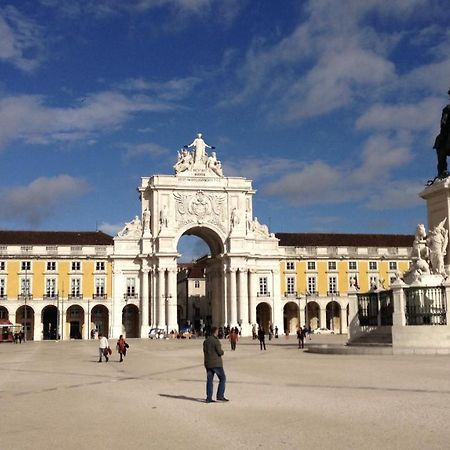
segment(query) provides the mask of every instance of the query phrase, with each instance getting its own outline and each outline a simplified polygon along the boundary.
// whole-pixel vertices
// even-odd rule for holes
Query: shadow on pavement
[[[163,394],[159,394],[159,396],[168,398],[184,400],[188,400],[191,401],[204,403],[204,399],[202,398],[198,398],[190,397],[182,395],[177,395]]]

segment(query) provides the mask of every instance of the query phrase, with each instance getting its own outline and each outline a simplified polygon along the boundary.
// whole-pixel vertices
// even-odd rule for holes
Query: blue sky
[[[225,0],[5,0],[0,3],[0,227],[4,229],[104,230],[111,233],[140,211],[136,188],[142,176],[171,173],[177,150],[201,131],[209,144],[215,145],[226,176],[247,176],[258,190],[254,200],[254,214],[274,232],[338,232],[413,233],[417,222],[426,222],[425,205],[417,195],[436,171],[436,159],[432,146],[450,83],[450,11],[446,1],[422,0],[319,0],[315,1]]]

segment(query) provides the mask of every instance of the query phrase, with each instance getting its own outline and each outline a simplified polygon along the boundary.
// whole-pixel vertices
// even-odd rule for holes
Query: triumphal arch
[[[209,146],[199,133],[191,144],[185,146],[179,151],[172,175],[155,175],[142,178],[139,188],[141,207],[140,213],[120,231],[115,238],[113,259],[115,307],[113,313],[114,335],[120,335],[125,305],[132,306],[140,319],[140,337],[146,337],[150,328],[155,327],[171,330],[178,330],[177,314],[177,244],[182,235],[195,235],[203,239],[211,249],[206,265],[207,300],[211,303],[211,325],[224,326],[241,326],[243,335],[251,335],[251,326],[257,322],[256,312],[258,304],[263,302],[268,305],[271,323],[281,329],[283,322],[280,289],[280,275],[279,271],[280,251],[277,238],[253,214],[253,197],[255,193],[251,180],[240,177],[228,177],[213,147]]]

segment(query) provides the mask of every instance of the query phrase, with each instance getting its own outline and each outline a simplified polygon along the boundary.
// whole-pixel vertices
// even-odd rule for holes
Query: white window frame
[[[82,261],[77,260],[73,260],[71,263],[71,271],[74,272],[80,272],[82,267],[81,262]]]
[[[32,265],[30,260],[22,260],[21,263],[21,271],[24,272],[31,272]]]
[[[70,295],[74,297],[80,297],[82,293],[82,278],[80,277],[71,277],[70,282]],[[75,282],[79,281],[78,282],[78,283]],[[75,285],[78,284],[78,286]]]
[[[317,293],[317,277],[315,276],[308,276],[307,279],[307,288],[309,294],[314,295]],[[313,287],[314,289],[311,288]]]
[[[6,271],[6,266],[7,268],[6,261],[2,261],[4,260],[0,261],[0,271]]]
[[[369,261],[368,263],[369,271],[378,271],[378,262],[376,261]],[[375,267],[375,268],[370,266],[374,265]]]
[[[372,289],[373,284],[378,290],[379,282],[379,276],[377,275],[370,275],[369,278],[369,290]]]
[[[293,261],[286,261],[286,270],[289,271],[294,271],[295,269],[295,262]]]
[[[397,261],[389,261],[389,271],[397,271],[398,269],[398,265]]]
[[[315,271],[317,270],[317,266],[316,261],[307,261],[307,270],[310,271]],[[309,266],[311,265],[312,267]]]
[[[105,270],[106,266],[105,261],[96,261],[95,264],[95,271],[98,272],[105,272]]]
[[[95,295],[101,297],[107,296],[106,295],[106,278],[104,277],[95,277],[94,282]]]
[[[328,292],[331,294],[336,294],[338,291],[339,293],[338,286],[338,277],[335,275],[330,275],[332,276],[328,276]]]
[[[48,260],[46,263],[46,271],[49,272],[55,272],[57,269],[57,262],[53,260]],[[55,267],[52,267],[53,266]]]
[[[337,271],[337,261],[333,260],[329,260],[327,264],[328,270],[329,271],[333,271],[333,272]]]
[[[267,296],[269,291],[268,290],[268,277],[264,276],[260,277],[259,278],[259,290],[258,292],[260,296]]]
[[[55,277],[46,277],[45,282],[45,295],[48,297],[52,298],[56,297],[57,293],[57,278]],[[52,286],[50,285],[55,284]]]
[[[348,261],[348,270],[351,271],[358,271],[358,265],[357,261],[351,260],[352,261]],[[354,262],[354,267],[351,267],[351,263],[352,265]]]
[[[291,275],[286,277],[286,293],[290,295],[292,295],[296,293],[296,277]]]
[[[0,297],[2,298],[6,297],[7,289],[7,281],[6,277],[0,277]]]
[[[33,279],[29,276],[21,276],[20,279],[20,294],[23,295],[31,296],[33,291],[32,280]],[[26,285],[28,285],[27,289]]]

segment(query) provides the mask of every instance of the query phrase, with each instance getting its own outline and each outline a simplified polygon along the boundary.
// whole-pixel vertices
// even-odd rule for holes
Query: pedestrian
[[[120,356],[120,361],[118,362],[123,362],[123,357],[127,356],[126,355],[127,350],[129,347],[128,343],[126,343],[125,339],[122,334],[120,336],[116,346],[118,352]]]
[[[271,323],[269,326],[269,341],[271,341],[274,333],[273,331],[273,327]]]
[[[275,326],[275,337],[277,340],[279,336],[278,332],[278,328],[279,327]]]
[[[238,331],[237,328],[232,328],[230,332],[229,338],[231,347],[231,350],[234,351],[236,350],[236,345],[238,341],[239,337]]]
[[[101,363],[103,355],[105,358],[105,362],[109,362],[109,355],[108,357],[109,351],[109,344],[107,338],[101,333],[98,334],[99,344],[99,361],[97,362]]]
[[[299,326],[297,331],[298,347],[299,349],[303,349],[304,347],[305,330],[303,330],[301,326]]]
[[[256,340],[257,338],[257,332],[256,330],[257,328],[256,324],[253,324],[252,329],[252,336],[253,340]]]
[[[260,327],[258,331],[258,339],[260,343],[260,350],[266,350],[265,339],[265,332],[263,327]]]
[[[228,402],[229,400],[224,397],[225,392],[226,378],[223,367],[222,356],[224,352],[222,349],[220,341],[218,338],[218,328],[214,325],[211,329],[211,335],[205,339],[203,343],[204,363],[207,374],[206,389],[206,403],[210,403],[214,402],[213,397],[213,380],[215,373],[219,379],[219,383],[217,391],[216,400],[220,402]]]

